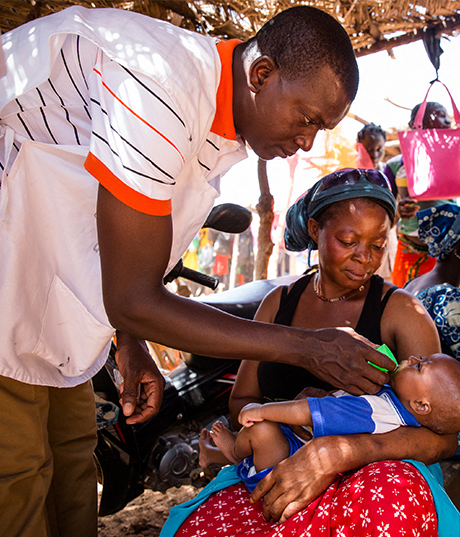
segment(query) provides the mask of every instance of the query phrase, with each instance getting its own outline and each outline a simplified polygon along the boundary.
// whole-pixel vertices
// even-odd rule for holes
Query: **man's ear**
[[[308,219],[308,230],[310,237],[316,242],[314,243],[318,243],[318,235],[319,225],[317,221],[313,218]]]
[[[432,409],[432,407],[430,402],[426,400],[410,400],[410,405],[412,409],[416,414],[423,415],[427,415],[431,413]]]
[[[248,75],[249,88],[254,93],[258,93],[268,79],[279,71],[273,59],[268,56],[260,56],[255,60],[253,61],[249,68]]]

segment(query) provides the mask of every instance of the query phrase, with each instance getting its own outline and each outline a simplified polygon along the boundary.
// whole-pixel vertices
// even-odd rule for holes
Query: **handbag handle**
[[[438,82],[442,84],[448,93],[451,100],[452,106],[453,108],[454,118],[456,125],[460,125],[460,113],[456,105],[450,92],[445,84],[440,81],[441,80],[435,79],[430,85],[426,94],[425,98],[420,107],[417,113],[416,117],[414,121],[414,129],[421,129],[423,126],[423,119],[425,114],[427,103],[428,95],[433,86],[434,82]]]

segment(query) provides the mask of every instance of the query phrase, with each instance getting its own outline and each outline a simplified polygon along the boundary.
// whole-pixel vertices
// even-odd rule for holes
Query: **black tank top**
[[[258,369],[258,377],[259,387],[264,398],[271,400],[291,400],[306,387],[310,386],[330,390],[336,388],[319,379],[315,375],[301,367],[278,363],[260,362]],[[380,320],[391,294],[399,287],[394,286],[390,288],[382,301],[382,294],[384,281],[379,275],[372,275],[370,282],[370,287],[358,322],[355,331],[359,334],[367,338],[374,343],[381,344]],[[290,326],[300,298],[314,274],[310,273],[296,281],[290,291],[288,286],[283,286],[279,309],[273,323]]]

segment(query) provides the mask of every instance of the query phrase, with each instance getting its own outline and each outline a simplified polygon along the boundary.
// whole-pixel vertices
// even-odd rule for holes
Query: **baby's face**
[[[412,356],[408,359],[401,362],[397,371],[390,379],[391,386],[402,403],[414,400],[432,400],[432,395],[442,389],[443,384],[448,381],[449,375],[449,367],[453,358],[442,354],[435,354],[420,358]]]

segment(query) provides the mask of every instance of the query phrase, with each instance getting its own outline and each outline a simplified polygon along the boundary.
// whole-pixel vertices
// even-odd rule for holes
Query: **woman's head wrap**
[[[380,174],[382,183],[389,182],[384,175],[376,170],[362,170],[352,169],[333,173],[320,180],[303,196],[293,205],[289,209],[286,216],[285,243],[287,250],[294,251],[313,250],[318,248],[308,231],[308,220],[315,217],[328,207],[340,201],[358,198],[365,198],[370,199],[381,205],[388,213],[392,222],[396,211],[396,202],[388,183],[388,188],[372,182],[370,178]],[[325,188],[325,184],[335,177],[343,177],[343,183]],[[355,177],[359,177],[358,181],[347,184],[346,178],[347,172]],[[367,176],[367,172],[372,172],[372,176]],[[330,181],[332,185],[335,181]]]
[[[457,205],[451,204],[443,204],[417,212],[417,216],[419,225],[419,237],[428,247],[428,252],[431,257],[436,257],[441,260],[447,257],[448,255],[460,241],[460,209]]]

